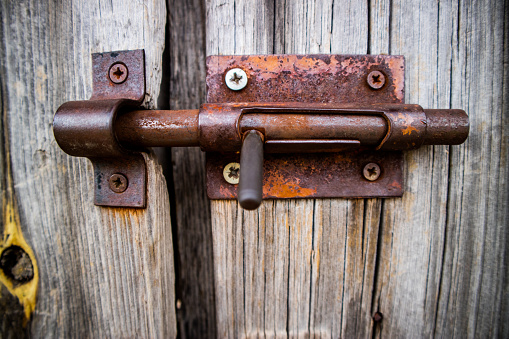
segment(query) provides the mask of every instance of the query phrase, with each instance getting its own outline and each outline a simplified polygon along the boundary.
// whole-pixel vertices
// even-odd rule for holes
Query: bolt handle
[[[258,131],[250,130],[245,135],[241,150],[239,180],[238,197],[238,201],[243,208],[247,210],[254,210],[260,206],[262,199],[263,175],[263,142],[262,137]]]

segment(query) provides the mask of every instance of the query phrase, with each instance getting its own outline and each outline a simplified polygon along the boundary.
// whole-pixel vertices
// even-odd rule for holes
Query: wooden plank
[[[25,304],[18,299],[19,294],[8,289],[4,283],[0,283],[0,308],[2,316],[0,322],[0,333],[12,335],[17,335],[23,333],[22,329],[26,318],[25,313]],[[6,158],[7,137],[4,126],[4,119],[0,120],[0,134],[1,138],[0,147],[0,202],[2,207],[2,211],[0,225],[0,231],[2,235],[0,246],[0,250],[2,254],[5,247],[6,227],[5,210],[4,206],[8,205],[12,205],[13,200],[12,183],[10,164]],[[4,94],[6,90],[5,84],[2,80],[0,94],[0,103],[2,110],[2,117],[6,111]],[[4,272],[5,266],[3,256],[0,256],[0,280],[3,282],[6,278]],[[22,301],[30,301],[27,303],[29,314],[31,309],[29,305],[33,303],[34,295],[30,295]],[[2,31],[0,27],[0,37]],[[23,265],[26,267],[31,265]]]
[[[321,200],[265,201],[257,212],[242,211],[235,202],[212,201],[212,213],[218,330],[219,336],[288,336],[317,335],[337,337],[367,335],[371,322],[371,292],[374,278],[379,216],[381,200],[359,200],[319,199]],[[353,53],[362,54],[367,52],[367,7],[357,3],[339,2],[303,2],[266,2],[254,10],[242,1],[210,2],[207,9],[208,54],[216,53],[225,54],[302,53]],[[274,35],[274,50],[269,42]],[[232,16],[236,20],[232,28]],[[333,16],[336,24],[332,25]]]
[[[449,147],[445,146],[425,147],[405,154],[405,193],[402,199],[389,199],[385,201],[380,236],[379,262],[374,307],[385,317],[381,326],[381,335],[390,337],[407,336],[433,336],[434,330],[444,244],[448,185]],[[439,23],[439,9],[437,4],[424,4],[417,2],[392,1],[391,6],[390,19],[378,20],[382,27],[374,27],[378,31],[383,31],[387,22],[390,26],[390,34],[388,44],[384,41],[388,54],[402,54],[406,57],[405,102],[419,104],[426,108],[450,107],[450,90],[447,85],[450,79],[450,54],[452,27],[446,16],[443,21]],[[441,13],[450,16],[451,12]]]
[[[180,338],[213,338],[216,334],[216,324],[214,294],[212,239],[210,204],[206,194],[205,154],[198,148],[175,148],[171,150],[176,219],[178,255],[177,276],[178,320]],[[169,105],[170,109],[195,109],[205,102],[205,6],[202,0],[171,0],[169,4],[169,52],[170,72]]]
[[[34,250],[30,258],[37,274],[33,279],[36,289],[26,291],[35,297],[26,327],[2,323],[2,333],[7,337],[22,334],[45,337],[175,337],[173,256],[168,197],[162,172],[153,155],[146,155],[148,175],[148,208],[141,210],[97,207],[93,205],[93,171],[90,161],[67,156],[59,149],[52,135],[51,124],[53,115],[59,105],[66,101],[86,99],[91,96],[91,52],[144,48],[146,52],[147,92],[146,107],[153,107],[159,93],[161,77],[161,55],[164,47],[165,1],[124,2],[115,1],[93,5],[85,1],[61,2],[45,1],[1,2],[2,99],[3,127],[5,146],[2,156],[11,167],[2,177],[3,187],[3,230],[15,230],[17,237],[26,239],[26,251]],[[3,319],[22,315],[14,305],[1,309]],[[12,283],[3,276],[2,283],[15,293],[29,283],[13,288]],[[5,233],[2,247],[7,244]]]
[[[507,337],[509,333],[508,321],[509,289],[508,269],[509,251],[508,207],[509,165],[507,119],[509,115],[507,82],[508,76],[508,49],[507,29],[509,1],[489,2],[461,1],[455,7],[457,19],[453,44],[451,88],[451,105],[462,107],[468,112],[471,120],[471,130],[469,138],[463,146],[452,148],[450,178],[446,246],[436,333],[441,336],[474,337]]]
[[[265,333],[271,336],[286,336],[288,297],[286,292],[288,284],[288,208],[285,202],[265,202],[257,212],[244,212],[235,201],[213,201],[211,204],[217,327],[217,337],[254,336]],[[226,54],[271,53],[274,39],[274,5],[273,1],[263,1],[254,6],[248,1],[209,1],[207,5],[207,54]],[[268,246],[265,239],[270,242]]]
[[[449,147],[437,146],[407,153],[407,192],[402,200],[390,200],[385,204],[381,235],[380,261],[376,292],[377,307],[385,315],[380,336],[395,337],[421,336],[498,337],[509,316],[496,317],[506,301],[501,296],[507,284],[503,273],[504,257],[507,252],[507,232],[503,229],[507,222],[507,211],[501,212],[502,206],[507,206],[507,151],[490,145],[491,139],[497,146],[503,144],[503,130],[487,127],[500,124],[502,113],[508,110],[502,106],[503,10],[487,2],[472,4],[445,2],[424,5],[417,1],[392,1],[389,54],[405,54],[407,62],[407,102],[418,103],[425,107],[440,107],[463,108],[469,113],[472,127],[470,135],[465,145]],[[480,93],[493,93],[487,97]],[[491,107],[486,112],[482,107]]]

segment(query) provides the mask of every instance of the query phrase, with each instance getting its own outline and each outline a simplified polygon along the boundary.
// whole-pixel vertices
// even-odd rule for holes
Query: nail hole
[[[32,280],[34,275],[33,265],[29,256],[21,247],[13,245],[4,250],[0,258],[0,267],[4,273],[8,278],[12,280],[14,285],[22,284],[28,282]]]
[[[376,312],[373,316],[373,320],[376,322],[381,322],[379,321],[383,320],[383,314],[379,312]]]

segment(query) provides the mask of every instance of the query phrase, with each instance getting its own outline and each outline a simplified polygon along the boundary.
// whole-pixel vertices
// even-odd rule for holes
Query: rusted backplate
[[[371,104],[376,103],[404,103],[404,58],[400,56],[368,55],[255,55],[253,56],[211,56],[207,58],[207,99],[208,103],[261,102],[343,103]],[[402,153],[358,149],[354,151],[331,153],[307,154],[266,154],[264,162],[263,197],[272,198],[395,197],[403,194]],[[210,199],[235,199],[237,192],[237,185],[227,183],[223,176],[224,167],[230,163],[239,161],[239,154],[207,153],[207,191]],[[241,68],[249,77],[246,87],[237,91],[230,90],[225,82],[225,73],[234,68]],[[381,173],[377,180],[369,181],[363,174],[365,166],[371,163],[379,165]]]
[[[402,103],[404,99],[404,56],[368,55],[252,55],[250,56],[208,56],[207,61],[207,102],[211,103],[226,102],[297,102],[310,103],[314,102],[347,103]],[[239,91],[233,91],[228,88],[225,82],[225,74],[232,68],[239,68],[245,71],[248,77],[248,82],[245,88]],[[370,73],[378,83],[379,89],[373,89],[368,82],[373,82]],[[384,79],[377,77],[377,72],[382,73]]]
[[[263,198],[322,198],[345,197],[351,198],[364,197],[380,197],[401,196],[403,192],[402,185],[401,152],[383,152],[368,150],[333,153],[293,154],[265,154],[263,180]],[[227,183],[223,175],[224,167],[230,163],[238,163],[240,159],[239,154],[227,154],[207,153],[207,186],[209,199],[233,199],[237,197],[238,186]],[[363,168],[370,163],[378,164],[381,169],[381,173],[377,181],[369,181],[363,177]]]

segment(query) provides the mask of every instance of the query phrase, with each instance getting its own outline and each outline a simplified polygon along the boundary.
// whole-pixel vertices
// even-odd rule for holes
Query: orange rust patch
[[[417,130],[416,128],[412,127],[412,123],[416,120],[411,116],[409,115],[405,115],[401,113],[398,113],[398,119],[403,120],[405,125],[407,126],[406,128],[402,130],[403,135],[411,135],[412,132]]]
[[[285,198],[307,197],[312,196],[317,192],[316,188],[299,187],[300,179],[296,178],[286,178],[281,175],[275,175],[268,177],[268,180],[264,183],[263,192],[263,196],[275,196]]]
[[[409,126],[402,131],[403,135],[408,135],[406,134],[410,135],[412,132],[413,131],[417,131],[417,129],[411,126]]]
[[[230,199],[235,197],[228,188],[224,187],[220,187],[219,190],[220,195],[224,198],[230,198]]]
[[[390,185],[390,187],[397,188],[395,189],[400,189],[402,188],[401,184],[397,181],[393,181]]]

